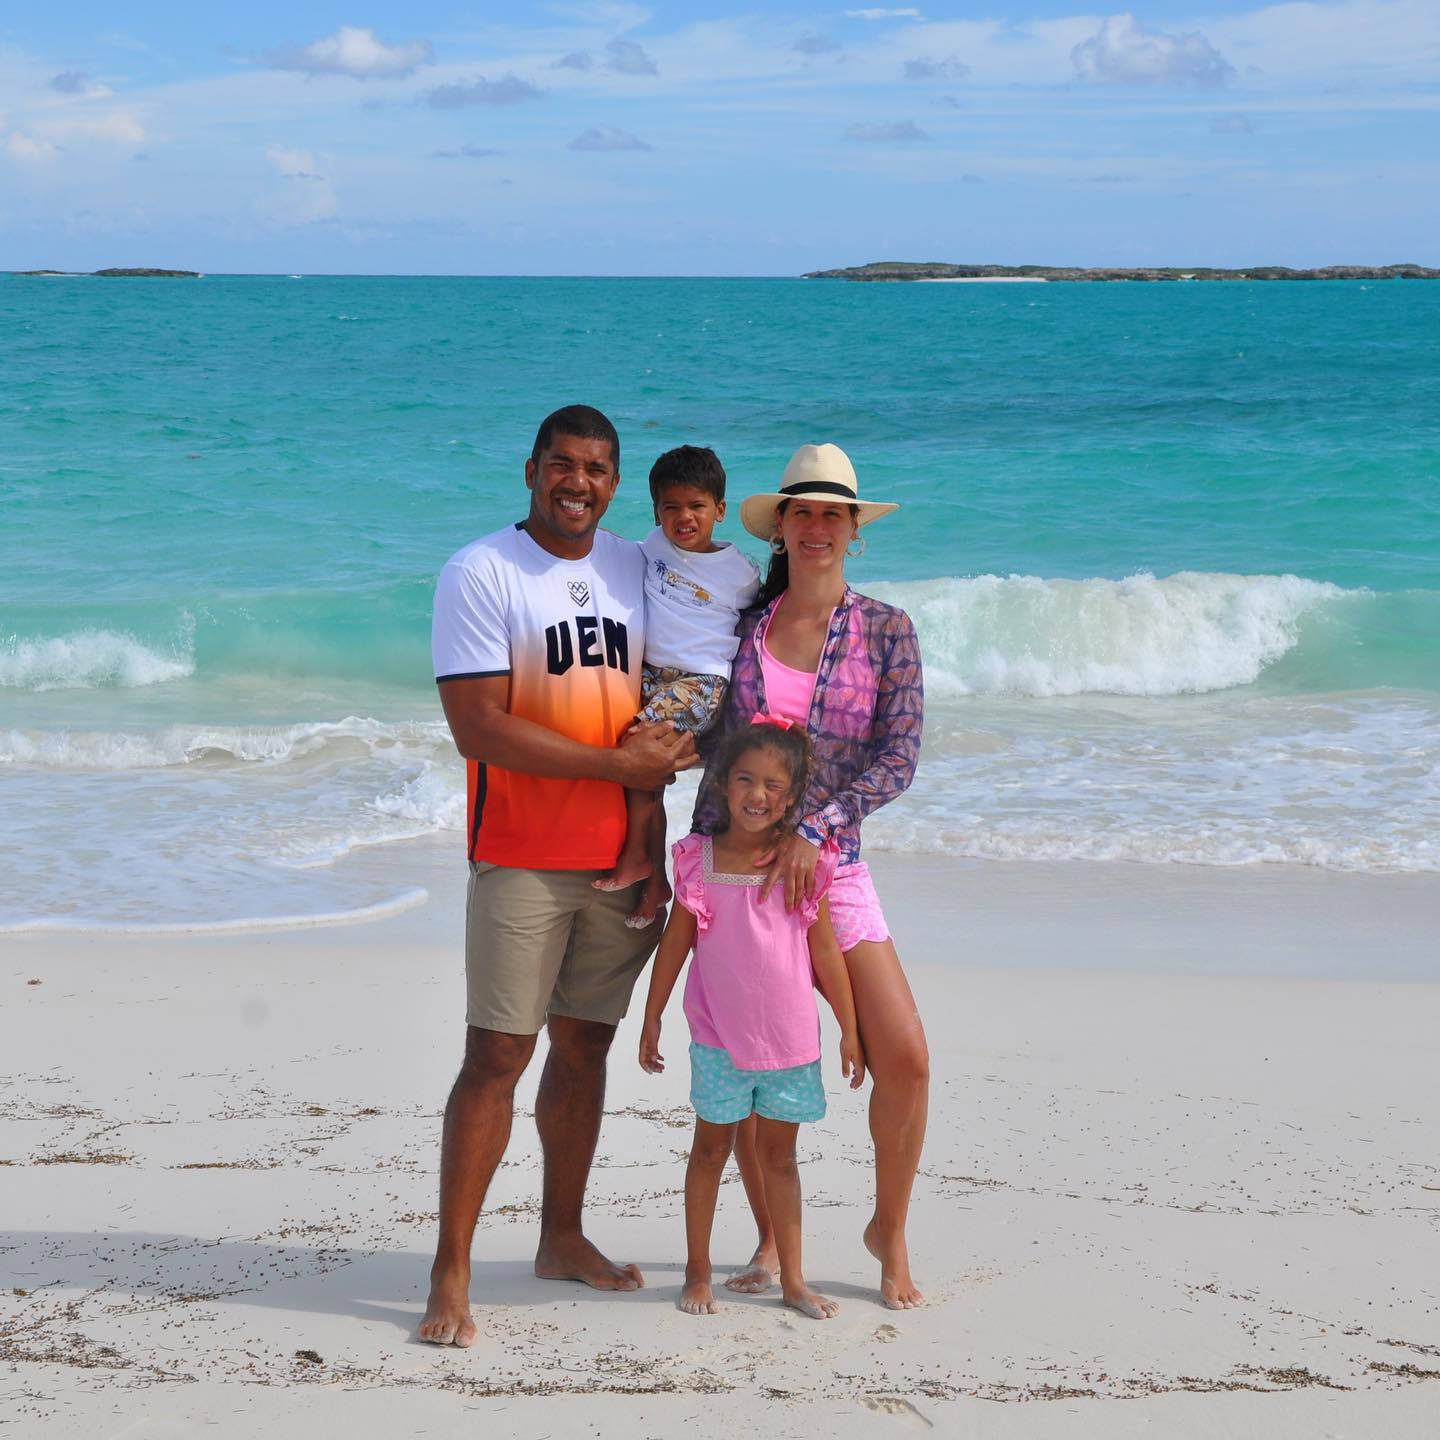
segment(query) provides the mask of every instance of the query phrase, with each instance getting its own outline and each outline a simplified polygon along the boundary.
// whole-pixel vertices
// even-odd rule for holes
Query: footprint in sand
[[[878,1341],[884,1343],[892,1342],[899,1338],[900,1332],[898,1328],[891,1324],[882,1324],[875,1330],[873,1338]]]
[[[876,1413],[889,1416],[907,1423],[914,1427],[919,1427],[928,1430],[934,1428],[934,1422],[929,1419],[907,1400],[899,1396],[860,1396],[862,1406]]]

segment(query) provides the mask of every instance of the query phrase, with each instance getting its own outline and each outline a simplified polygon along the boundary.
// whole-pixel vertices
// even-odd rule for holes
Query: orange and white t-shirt
[[[510,676],[508,711],[585,744],[615,746],[638,710],[644,639],[644,559],[637,544],[597,529],[590,555],[574,562],[550,555],[517,525],[474,541],[446,562],[436,586],[431,647],[437,681],[500,675]],[[468,851],[471,860],[534,869],[604,869],[615,864],[627,829],[623,788],[608,781],[542,778],[468,760]]]

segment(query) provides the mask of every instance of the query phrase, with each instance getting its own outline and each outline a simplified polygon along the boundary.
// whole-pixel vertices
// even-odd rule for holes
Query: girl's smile
[[[731,767],[724,789],[732,827],[753,834],[770,830],[782,822],[794,798],[789,771],[781,756],[768,747],[756,747],[742,752]]]

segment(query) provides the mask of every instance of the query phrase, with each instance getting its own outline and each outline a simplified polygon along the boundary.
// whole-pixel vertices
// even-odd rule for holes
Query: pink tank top
[[[766,642],[762,636],[759,647],[766,702],[769,713],[791,720],[803,726],[807,725],[818,672],[798,670],[778,660],[772,655]]]

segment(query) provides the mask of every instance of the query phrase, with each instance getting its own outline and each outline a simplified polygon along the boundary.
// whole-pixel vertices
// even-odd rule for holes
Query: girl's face
[[[744,833],[755,834],[771,830],[782,821],[795,798],[788,766],[775,750],[767,746],[757,746],[741,752],[730,769],[723,792],[729,808],[731,826]]]
[[[823,570],[843,565],[846,548],[857,533],[857,524],[848,504],[811,500],[792,500],[779,518],[779,532],[792,567]]]

